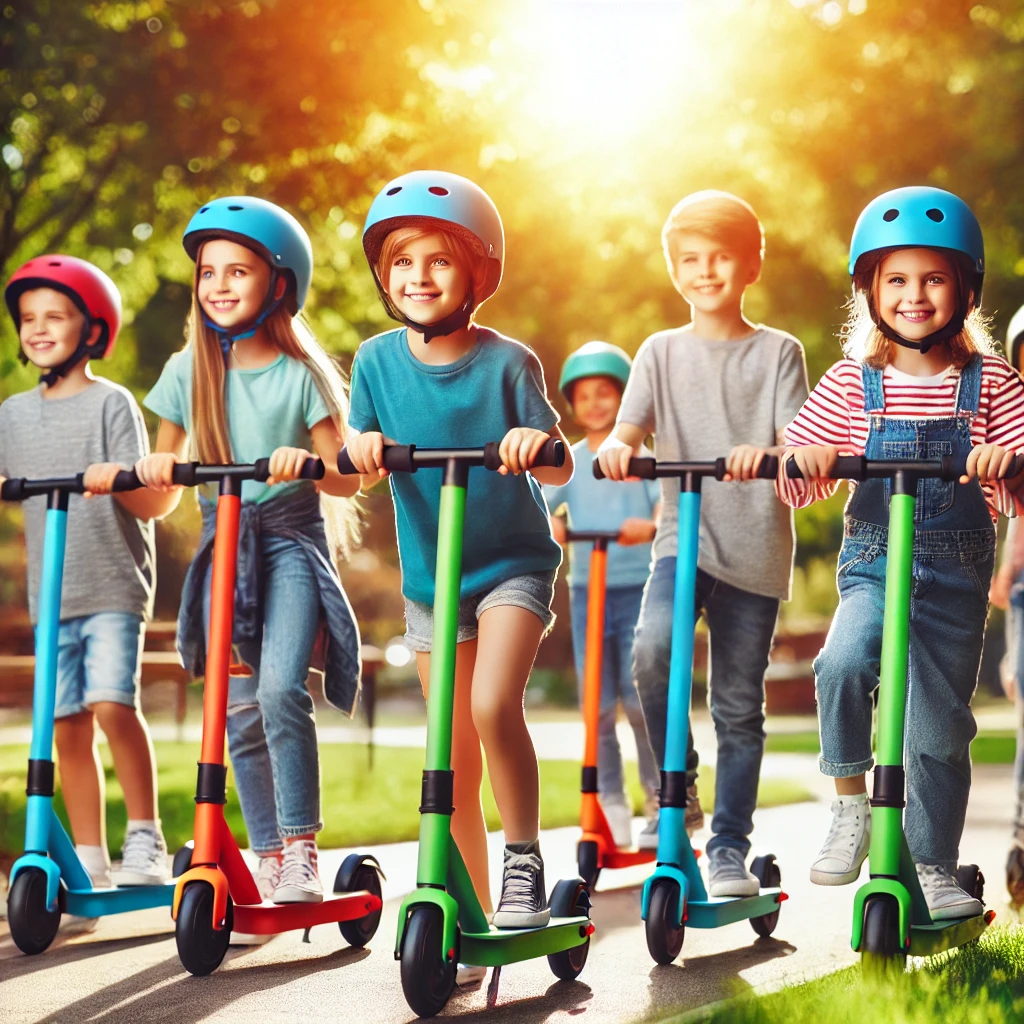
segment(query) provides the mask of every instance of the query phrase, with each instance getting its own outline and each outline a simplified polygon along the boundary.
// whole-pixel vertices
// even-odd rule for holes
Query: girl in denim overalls
[[[870,459],[967,458],[967,472],[958,483],[928,479],[917,485],[905,752],[907,784],[906,834],[931,915],[938,920],[982,913],[981,904],[958,887],[955,875],[970,786],[970,743],[977,731],[970,706],[980,662],[995,544],[995,514],[1014,514],[1021,479],[1003,480],[1016,450],[1024,448],[1024,385],[994,350],[978,308],[984,273],[983,241],[977,220],[960,198],[935,188],[902,188],[877,197],[863,212],[854,231],[850,261],[855,293],[845,337],[847,358],[830,369],[786,432],[786,441],[806,480],[780,483],[783,499],[799,507],[836,490],[829,477],[837,453],[863,453]],[[871,827],[864,774],[871,766],[872,695],[879,684],[890,482],[875,478],[857,485],[846,507],[838,572],[839,606],[815,668],[821,740],[820,770],[837,781],[831,832],[811,869],[811,881],[832,886],[855,881],[867,854]]]

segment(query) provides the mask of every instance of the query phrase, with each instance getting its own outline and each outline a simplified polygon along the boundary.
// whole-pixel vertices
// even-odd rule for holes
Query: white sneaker
[[[618,848],[629,848],[632,843],[632,814],[631,809],[627,804],[624,796],[618,795],[601,799],[601,804],[614,841]]]
[[[260,855],[257,871],[254,876],[259,893],[263,900],[273,900],[276,889],[280,883],[282,862],[281,856],[273,855]]]
[[[637,849],[656,850],[658,845],[660,811],[654,810],[652,814],[648,817],[646,825],[639,834],[637,841]]]
[[[460,987],[474,987],[480,985],[487,975],[487,968],[483,966],[473,965],[458,964],[456,975],[456,985]]]
[[[736,897],[757,896],[760,890],[758,879],[746,869],[744,856],[739,850],[729,847],[716,847],[709,854],[708,876],[709,880],[708,892],[710,897]]]
[[[810,876],[812,883],[820,885],[843,885],[856,881],[869,851],[871,827],[870,806],[865,795],[862,799],[838,798],[832,803],[833,820],[825,843],[811,867]]]
[[[295,903],[318,903],[323,901],[323,889],[317,873],[317,848],[314,840],[297,840],[286,843],[283,853],[278,884],[272,896],[274,904]]]
[[[983,913],[983,904],[977,899],[965,892],[958,884],[954,876],[944,868],[936,865],[917,864],[916,868],[919,881],[933,921],[939,921],[976,916]]]
[[[163,835],[159,832],[146,827],[132,829],[126,834],[122,851],[122,859],[120,867],[111,873],[113,885],[120,886],[160,885],[170,878],[167,850]]]

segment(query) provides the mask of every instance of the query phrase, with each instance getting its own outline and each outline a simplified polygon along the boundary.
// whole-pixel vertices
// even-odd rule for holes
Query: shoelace
[[[856,843],[857,827],[860,821],[860,809],[856,808],[852,830],[846,811],[853,811],[852,807],[842,807],[837,815],[833,809],[834,817],[823,851],[839,845],[840,839],[844,838],[846,847],[853,849]]]
[[[917,865],[918,877],[923,889],[930,889],[934,892],[941,890],[949,892],[963,892],[954,877],[938,865]]]
[[[148,864],[154,863],[164,855],[160,848],[159,838],[155,832],[149,829],[140,828],[127,833],[122,847],[122,866],[134,860]]]
[[[737,851],[730,848],[724,848],[715,853],[713,871],[717,878],[731,878],[738,877],[746,879],[747,874],[745,861]]]
[[[316,850],[309,852],[298,848],[298,844],[289,844],[285,849],[280,872],[279,886],[292,885],[302,886],[308,883],[318,881],[316,869]]]
[[[504,875],[501,906],[518,905],[534,906],[536,882],[540,867],[540,858],[535,854],[522,854],[508,853],[504,863]]]

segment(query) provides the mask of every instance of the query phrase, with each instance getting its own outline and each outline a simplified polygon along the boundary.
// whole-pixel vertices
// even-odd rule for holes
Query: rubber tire
[[[456,987],[457,956],[451,961],[445,961],[443,915],[440,907],[425,904],[414,907],[409,917],[402,939],[400,958],[400,969],[403,992],[410,1009],[420,1017],[433,1017],[444,1008]]]
[[[671,964],[679,954],[682,948],[685,936],[685,921],[677,927],[675,923],[680,899],[680,891],[677,883],[671,880],[662,878],[654,883],[651,893],[645,925],[647,944],[650,954],[656,963],[663,965]]]
[[[762,890],[768,888],[775,888],[781,886],[781,871],[772,854],[755,858],[750,867],[751,873],[757,877]],[[777,926],[779,918],[781,905],[777,903],[777,909],[772,912],[758,917],[750,918],[750,924],[757,935],[764,938],[770,937]]]
[[[589,891],[583,879],[579,877],[574,879],[563,879],[556,882],[549,900],[549,907],[552,918],[585,917],[589,920],[591,904]],[[548,963],[552,972],[560,981],[574,981],[584,969],[589,952],[590,938],[589,933],[582,943],[547,956]]]
[[[340,867],[335,880],[334,893],[349,893],[365,890],[382,899],[382,892],[379,873],[376,867],[371,863],[361,860],[358,855],[349,855]],[[382,914],[382,907],[376,911],[355,919],[338,922],[339,929],[346,942],[354,948],[364,948],[376,933]],[[352,859],[358,863],[351,864]]]
[[[577,856],[579,875],[583,880],[589,890],[593,890],[600,875],[601,869],[598,864],[598,844],[591,840],[578,842]]]
[[[177,878],[189,870],[191,865],[194,842],[190,840],[175,852],[172,864],[172,877]]]
[[[213,927],[214,888],[208,882],[188,882],[183,891],[177,914],[175,936],[178,955],[183,967],[194,976],[207,976],[219,967],[228,949],[233,922],[233,904],[229,895],[228,899],[224,925],[219,931]]]
[[[864,905],[861,950],[862,969],[867,973],[877,975],[889,973],[901,973],[905,970],[906,952],[902,945],[899,924],[899,907],[894,897],[886,895],[869,896]]]
[[[959,865],[956,872],[956,879],[959,886],[970,895],[983,902],[985,879],[979,867],[973,864]]]
[[[60,900],[53,911],[48,910],[46,901],[47,877],[43,869],[30,867],[19,870],[8,897],[8,918],[12,938],[19,950],[28,955],[37,955],[47,949],[57,934],[61,919]]]

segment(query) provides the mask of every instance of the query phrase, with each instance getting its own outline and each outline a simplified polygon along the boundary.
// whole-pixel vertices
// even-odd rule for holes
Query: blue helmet
[[[389,182],[375,198],[368,212],[362,239],[365,254],[376,278],[376,266],[384,240],[389,233],[413,218],[424,218],[437,221],[442,229],[456,228],[458,233],[472,242],[489,261],[490,272],[482,294],[474,296],[476,306],[495,293],[501,278],[504,255],[504,237],[501,219],[495,204],[480,187],[468,179],[448,172],[426,170],[410,172]]]
[[[857,272],[860,259],[870,253],[889,248],[927,248],[952,251],[961,255],[974,276],[975,303],[979,303],[985,268],[983,236],[979,222],[967,204],[956,195],[934,187],[914,186],[887,191],[870,202],[858,218],[852,237],[848,268],[851,276]]]
[[[215,199],[201,207],[188,224],[182,240],[186,252],[195,262],[201,243],[214,238],[227,238],[258,252],[276,272],[289,272],[294,282],[294,314],[302,309],[307,298],[312,275],[313,259],[311,242],[302,225],[286,210],[266,200],[247,196],[231,196]]]

